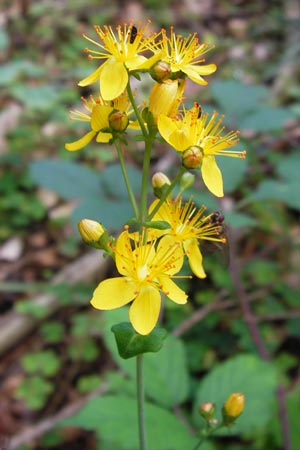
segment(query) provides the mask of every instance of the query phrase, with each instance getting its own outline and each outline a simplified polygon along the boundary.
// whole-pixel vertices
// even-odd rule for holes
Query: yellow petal
[[[200,76],[203,75],[208,75],[214,72],[215,72],[216,68],[215,64],[210,64],[212,65],[200,66],[186,66],[183,68],[183,72],[193,81],[198,84],[203,85],[207,85],[208,83]]]
[[[91,127],[94,131],[98,131],[104,129],[104,128],[108,128],[109,124],[108,118],[113,109],[112,107],[105,105],[97,105],[93,107],[91,119]]]
[[[125,64],[126,66],[130,71],[135,70],[139,68],[148,61],[147,58],[141,55],[137,55],[131,59],[126,61]]]
[[[113,135],[110,133],[99,132],[96,138],[97,143],[98,142],[105,143],[110,143],[108,142],[112,139]]]
[[[99,67],[87,77],[79,82],[78,85],[83,87],[91,84],[98,80],[100,77],[100,76],[102,69],[103,66],[102,65]]]
[[[169,143],[169,135],[173,132],[177,130],[174,120],[173,120],[165,115],[160,115],[158,118],[157,125],[160,133],[163,138]]]
[[[211,192],[218,197],[223,197],[224,193],[223,192],[223,181],[221,172],[217,165],[216,161],[214,156],[209,155],[204,157],[202,162],[201,171],[204,183]]]
[[[103,64],[103,68],[101,73],[100,82],[100,89],[103,100],[112,100],[119,96],[123,93],[126,88],[128,81],[128,74],[123,62],[120,62],[112,60],[107,60],[107,62]]]
[[[87,145],[93,138],[96,134],[96,132],[94,131],[90,131],[81,138],[78,140],[71,143],[67,143],[65,144],[65,148],[69,151],[75,151],[79,150]]]
[[[196,239],[192,239],[183,243],[185,251],[189,261],[189,264],[193,273],[199,278],[204,278],[207,276],[206,275],[203,268],[202,260],[203,260],[201,252]]]
[[[116,264],[118,272],[123,275],[130,275],[133,271],[133,264],[134,264],[130,242],[129,236],[127,231],[123,231],[119,236],[116,243]]]
[[[175,131],[169,135],[169,143],[178,151],[182,152],[189,148],[189,147],[193,145],[193,142],[188,134],[187,130],[183,130],[181,129]]]
[[[167,256],[170,255],[170,267],[163,272],[169,275],[173,275],[179,272],[182,267],[184,260],[184,256],[181,244],[177,242],[173,236],[169,235],[164,235],[160,241],[157,248],[157,254],[158,256],[162,255],[162,259],[166,259]]]
[[[140,293],[137,297],[133,303],[130,308],[129,314],[130,320],[133,326],[137,332],[143,335],[149,334],[153,329],[157,323],[160,311],[161,301],[161,297],[158,290],[153,287],[149,285],[150,286],[143,287]]]
[[[161,276],[159,280],[161,284],[161,289],[164,294],[170,299],[176,303],[179,304],[185,304],[187,301],[188,296],[186,295],[184,291],[177,286],[169,277]]]
[[[128,303],[136,297],[136,286],[134,282],[129,281],[125,278],[121,277],[117,277],[115,278],[107,279],[101,282],[95,290],[92,297],[91,303],[96,309],[100,309],[107,310],[118,308]]]

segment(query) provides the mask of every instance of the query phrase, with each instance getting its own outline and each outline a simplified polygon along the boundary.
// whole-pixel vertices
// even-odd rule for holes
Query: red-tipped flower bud
[[[203,151],[200,147],[196,146],[192,146],[183,152],[182,157],[182,164],[188,169],[194,169],[198,167],[202,162],[203,158]]]
[[[159,61],[153,65],[149,72],[151,76],[154,80],[158,82],[162,82],[168,79],[171,73],[171,69],[168,63],[164,61]]]
[[[209,421],[213,418],[215,411],[215,406],[213,403],[209,402],[204,402],[206,403],[201,404],[199,408],[199,412],[202,417],[206,420]]]
[[[124,131],[127,128],[129,121],[128,117],[126,113],[121,111],[115,111],[110,114],[109,119],[109,124],[111,129],[115,131],[120,132]]]

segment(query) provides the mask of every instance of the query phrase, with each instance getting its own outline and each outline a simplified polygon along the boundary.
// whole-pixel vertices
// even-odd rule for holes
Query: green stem
[[[143,367],[143,354],[139,354],[136,358],[136,368],[137,390],[138,414],[139,438],[140,446],[140,450],[147,450],[146,437],[145,421],[144,412],[144,390]]]
[[[146,220],[147,218],[147,203],[148,185],[149,175],[151,156],[151,152],[152,148],[153,140],[149,139],[145,140],[145,148],[143,164],[142,179],[141,191],[140,208],[140,225],[142,226]]]
[[[115,143],[117,150],[121,168],[129,197],[130,200],[133,208],[136,219],[138,219],[139,215],[139,212],[137,204],[132,189],[128,175],[124,158],[120,144],[119,140],[116,140]]]
[[[193,446],[193,450],[198,450],[199,448],[205,441],[209,436],[221,428],[224,427],[224,423],[222,422],[214,428],[209,427],[202,431],[203,435],[198,442],[194,448]]]
[[[143,135],[145,139],[146,140],[148,136],[148,132],[144,122],[141,116],[136,103],[135,100],[131,87],[130,82],[128,82],[127,87],[127,91],[130,102],[134,110],[136,117],[138,121]]]
[[[163,203],[172,191],[176,185],[180,180],[183,174],[186,170],[182,165],[178,173],[172,182],[166,190],[153,210],[147,219],[148,221],[152,220],[152,219],[159,209]]]

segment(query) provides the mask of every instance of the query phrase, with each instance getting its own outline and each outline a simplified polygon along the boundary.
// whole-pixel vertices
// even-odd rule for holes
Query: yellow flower
[[[177,113],[178,107],[182,99],[184,91],[185,85],[185,80],[168,80],[162,83],[155,83],[150,94],[149,99],[149,110],[152,114],[156,124],[158,118],[161,113],[167,116],[171,116]]]
[[[191,34],[187,37],[183,37],[175,34],[172,26],[170,32],[170,37],[167,37],[166,30],[162,29],[160,33],[155,37],[157,37],[161,34],[161,40],[157,41],[152,40],[148,43],[148,47],[154,54],[152,60],[156,58],[157,62],[160,61],[167,63],[170,68],[170,76],[181,78],[186,76],[196,83],[202,85],[206,85],[207,83],[202,77],[202,75],[209,75],[215,72],[217,68],[215,64],[202,64],[206,61],[202,56],[215,47],[213,45],[205,43],[200,43],[196,33]]]
[[[203,114],[199,105],[196,102],[190,110],[184,111],[183,118],[175,117],[171,118],[161,114],[158,119],[158,129],[163,138],[173,147],[179,152],[184,152],[192,147],[194,152],[197,147],[203,155],[201,166],[201,171],[204,183],[213,194],[219,197],[223,197],[223,181],[221,172],[216,162],[215,156],[227,156],[236,157],[244,159],[246,155],[245,151],[227,150],[238,143],[238,131],[231,131],[221,136],[224,129],[222,125],[223,115],[217,121],[218,113],[215,111],[209,119],[208,113]]]
[[[106,61],[86,78],[79,82],[79,86],[86,86],[93,83],[98,80],[100,81],[100,91],[104,100],[111,100],[119,96],[126,88],[128,81],[128,72],[136,70],[147,61],[147,58],[139,54],[147,50],[147,42],[152,39],[151,36],[143,37],[150,23],[150,20],[146,25],[142,26],[137,25],[137,27],[132,24],[129,25],[125,24],[123,28],[119,25],[116,29],[116,34],[110,26],[94,26],[95,30],[99,38],[100,42],[96,42],[87,36],[83,35],[88,41],[100,48],[100,50],[92,50],[88,48],[84,50],[89,53],[89,59],[98,59]]]
[[[110,102],[103,100],[100,95],[96,100],[91,95],[89,100],[82,97],[82,100],[87,113],[77,110],[71,111],[70,118],[73,120],[81,121],[90,123],[91,130],[78,140],[71,143],[66,143],[65,148],[70,151],[76,151],[84,147],[96,136],[96,142],[107,143],[113,138],[110,116],[115,112],[122,112],[123,116],[129,115],[133,112],[129,110],[130,106],[128,100],[127,94],[123,93],[122,95]],[[128,124],[128,118],[126,122]]]
[[[91,304],[98,309],[108,310],[118,308],[133,301],[129,313],[130,321],[137,332],[143,335],[149,334],[155,326],[158,320],[161,304],[161,297],[160,292],[164,293],[167,297],[176,303],[183,304],[187,302],[187,295],[170,279],[181,269],[183,262],[183,255],[179,245],[174,245],[174,241],[168,236],[163,236],[157,245],[157,237],[150,236],[150,231],[145,230],[132,240],[127,230],[120,234],[117,240],[115,252],[117,271],[123,276],[104,280],[100,283],[94,292]]]
[[[174,200],[168,198],[161,206],[153,218],[154,221],[159,220],[168,222],[171,227],[164,232],[172,238],[174,243],[179,242],[189,261],[190,268],[195,275],[200,278],[205,278],[206,276],[202,263],[203,259],[197,240],[205,240],[221,242],[225,243],[225,238],[220,235],[220,225],[212,220],[212,214],[204,216],[205,207],[203,206],[199,209],[195,206],[193,202],[189,201],[182,205],[182,198],[178,197]],[[149,212],[153,211],[159,200],[157,199],[151,204]]]

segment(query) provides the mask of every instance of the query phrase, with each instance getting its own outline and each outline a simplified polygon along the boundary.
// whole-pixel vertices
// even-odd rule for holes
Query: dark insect
[[[137,35],[137,31],[138,31],[136,27],[133,25],[131,29],[130,36],[130,44],[133,44]]]
[[[218,226],[217,233],[222,237],[224,236],[225,238],[225,227],[224,222],[225,218],[223,214],[218,211],[216,211],[211,214],[210,221],[211,224]]]
[[[203,240],[200,245],[201,251],[207,255],[216,252],[220,253],[222,265],[226,267],[229,265],[229,252],[228,241],[226,235],[226,231],[225,218],[223,214],[218,211],[214,211],[210,216],[209,220],[210,224],[215,225],[216,227],[216,231],[217,237],[224,240],[223,242],[217,241]]]

